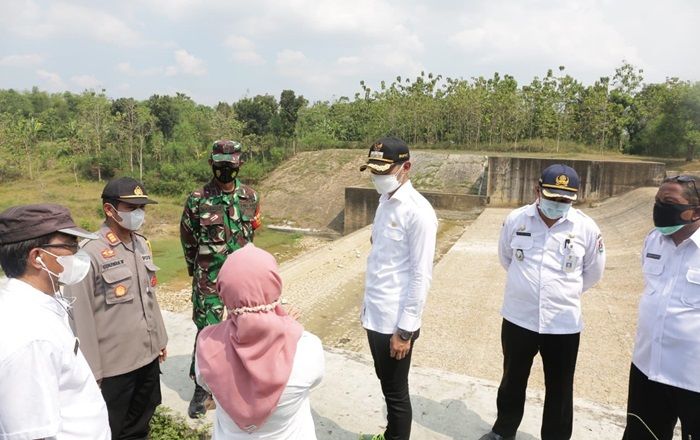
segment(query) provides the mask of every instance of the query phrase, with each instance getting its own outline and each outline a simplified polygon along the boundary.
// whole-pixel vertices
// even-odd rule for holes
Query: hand
[[[390,343],[390,357],[394,358],[397,360],[401,360],[406,357],[411,348],[411,340],[403,341],[396,332],[391,336]]]
[[[284,304],[286,305],[283,305],[283,308],[288,315],[294,319],[298,321],[301,318],[302,314],[300,310],[293,306],[288,304]]]
[[[159,363],[163,363],[166,360],[167,356],[167,348],[164,348],[160,350],[159,355]]]

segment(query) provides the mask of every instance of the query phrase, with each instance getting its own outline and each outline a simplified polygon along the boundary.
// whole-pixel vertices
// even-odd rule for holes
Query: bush
[[[183,417],[173,413],[171,409],[162,405],[157,408],[155,413],[150,422],[150,433],[148,438],[151,440],[209,440],[211,437],[209,433],[211,428],[209,424],[202,425],[194,428],[189,426],[187,422]]]

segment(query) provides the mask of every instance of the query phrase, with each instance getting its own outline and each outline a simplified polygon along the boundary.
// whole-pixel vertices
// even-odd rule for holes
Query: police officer
[[[104,188],[101,198],[106,220],[97,233],[98,239],[82,242],[82,248],[90,257],[91,269],[83,281],[66,289],[66,295],[75,297],[73,327],[90,366],[98,382],[107,405],[113,439],[140,439],[148,437],[149,422],[161,399],[159,363],[166,359],[167,334],[156,297],[157,276],[149,241],[137,232],[143,224],[146,204],[158,203],[149,198],[143,184],[127,176],[110,181]]]
[[[599,281],[604,271],[605,255],[602,238],[598,227],[593,220],[571,205],[577,198],[579,187],[579,177],[575,170],[565,165],[557,164],[548,167],[542,172],[536,192],[537,200],[533,203],[512,211],[505,220],[499,239],[499,256],[502,266],[508,271],[502,313],[503,317],[501,339],[504,358],[504,371],[497,397],[497,419],[490,433],[483,436],[481,440],[514,439],[523,415],[527,382],[534,357],[539,351],[543,362],[546,390],[541,435],[542,440],[561,440],[571,438],[573,417],[573,382],[581,329],[581,294]]]
[[[700,231],[700,196],[696,187],[697,177],[684,175],[664,179],[658,191],[653,211],[654,229],[646,237],[642,253],[642,266],[645,282],[645,290],[640,301],[638,326],[630,373],[625,440],[671,440],[678,420],[680,420],[683,440],[700,439]]]
[[[213,145],[209,161],[213,174],[213,179],[202,188],[190,194],[186,201],[180,224],[180,235],[189,274],[193,277],[192,286],[193,320],[199,332],[203,327],[221,322],[223,312],[223,303],[216,291],[216,281],[218,273],[228,255],[253,240],[254,232],[261,224],[258,196],[252,188],[241,183],[237,177],[241,163],[242,148],[240,143],[229,140],[217,140]],[[209,394],[196,383],[194,372],[194,363],[195,355],[193,350],[190,376],[195,382],[195,389],[188,410],[189,417],[195,418],[206,412],[205,404],[209,398]]]

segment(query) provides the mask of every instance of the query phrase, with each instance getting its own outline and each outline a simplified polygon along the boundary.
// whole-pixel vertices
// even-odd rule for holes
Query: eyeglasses
[[[79,247],[78,243],[57,243],[53,244],[46,244],[39,247],[43,248],[52,247],[62,248],[68,250],[73,251],[74,253],[78,251]]]
[[[700,195],[698,192],[696,185],[695,180],[693,177],[685,175],[678,175],[668,178],[667,180],[673,181],[681,183],[692,183],[698,201],[700,202]]]

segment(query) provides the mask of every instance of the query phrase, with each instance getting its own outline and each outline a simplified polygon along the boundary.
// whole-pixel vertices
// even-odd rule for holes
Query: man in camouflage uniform
[[[241,184],[237,176],[241,163],[241,144],[227,139],[214,142],[209,162],[215,177],[201,189],[191,193],[185,204],[180,226],[180,235],[189,274],[193,277],[192,285],[193,319],[198,331],[208,325],[219,323],[222,318],[224,306],[216,290],[216,280],[220,269],[228,255],[253,240],[254,230],[261,225],[258,195],[251,187]],[[194,363],[195,355],[193,350],[190,376],[195,382],[195,389],[188,411],[190,417],[194,418],[206,413],[205,403],[210,395],[196,383],[194,372]]]

